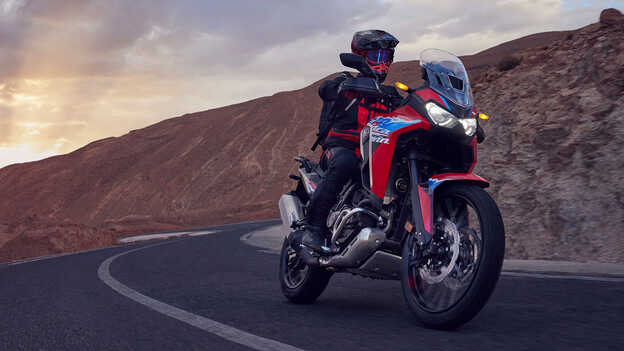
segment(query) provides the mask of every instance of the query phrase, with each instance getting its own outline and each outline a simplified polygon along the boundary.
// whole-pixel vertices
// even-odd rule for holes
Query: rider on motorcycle
[[[359,145],[360,132],[367,122],[382,113],[387,113],[403,99],[393,86],[381,86],[385,96],[381,99],[360,98],[356,94],[340,91],[340,83],[351,77],[348,72],[344,72],[334,79],[323,82],[318,90],[324,104],[321,116],[321,123],[333,104],[348,107],[341,110],[332,118],[333,124],[326,138],[321,144],[324,152],[320,162],[325,170],[325,175],[312,196],[308,209],[308,216],[302,229],[292,232],[290,239],[293,248],[298,251],[303,245],[319,254],[328,250],[324,243],[327,236],[326,219],[341,189],[350,179],[360,177],[359,158],[360,154]],[[395,47],[399,42],[393,35],[381,30],[367,30],[354,33],[351,45],[352,52],[365,58],[374,76],[379,83],[383,82],[393,61]],[[337,101],[344,98],[350,101]]]

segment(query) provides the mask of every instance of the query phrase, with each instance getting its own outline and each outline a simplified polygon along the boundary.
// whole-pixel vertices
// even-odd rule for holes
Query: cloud
[[[7,76],[66,77],[77,75],[128,75],[128,70],[144,72],[163,67],[162,63],[176,73],[191,74],[185,67],[202,67],[204,73],[210,74],[227,67],[231,69],[248,63],[265,50],[299,39],[322,33],[332,33],[348,26],[355,17],[365,19],[382,13],[386,6],[380,3],[358,0],[348,2],[314,2],[299,0],[274,2],[269,6],[264,2],[245,0],[221,2],[187,1],[149,1],[145,0],[125,1],[58,1],[30,0],[9,6],[12,16],[2,16],[0,25],[7,40],[0,41],[0,48],[10,54],[0,63],[0,72]]]
[[[519,0],[429,2],[374,0],[330,1],[278,0],[270,3],[250,0],[213,1],[117,0],[102,1],[88,0],[3,0],[0,4],[0,148],[26,144],[34,152],[68,152],[98,138],[119,135],[173,116],[243,101],[279,91],[300,88],[333,72],[343,70],[337,55],[348,50],[354,31],[371,28],[387,29],[401,40],[397,52],[397,60],[414,60],[425,47],[437,47],[461,54],[471,54],[508,40],[541,31],[569,29],[596,22],[600,11],[609,1]]]
[[[24,144],[20,145],[13,145],[9,147],[4,147],[0,145],[0,168],[1,168],[14,163],[20,163],[34,161],[57,155],[59,153],[53,150],[48,150],[41,152],[34,149],[28,145]]]

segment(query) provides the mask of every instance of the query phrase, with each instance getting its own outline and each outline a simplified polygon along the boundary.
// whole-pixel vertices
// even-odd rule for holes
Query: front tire
[[[293,250],[288,240],[284,239],[280,257],[280,263],[279,278],[282,292],[287,299],[296,304],[311,304],[320,296],[325,289],[333,273],[330,272],[323,268],[305,265]]]
[[[505,243],[503,222],[497,205],[487,192],[475,185],[464,183],[448,185],[436,192],[434,215],[439,226],[444,228],[441,232],[453,232],[453,235],[438,235],[436,243],[445,252],[457,251],[455,255],[447,254],[446,259],[439,259],[418,260],[417,246],[413,233],[404,241],[402,253],[401,282],[404,297],[409,309],[426,327],[445,330],[454,329],[471,320],[484,306],[493,292],[499,277],[504,257]]]

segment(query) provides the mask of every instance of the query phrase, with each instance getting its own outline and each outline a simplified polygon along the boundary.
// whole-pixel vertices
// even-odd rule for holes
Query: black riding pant
[[[324,227],[330,210],[337,200],[337,196],[349,179],[357,179],[360,175],[359,160],[354,150],[342,147],[334,147],[327,150],[325,154],[325,159],[320,163],[325,166],[325,175],[315,191],[311,199],[309,211],[309,223],[313,225]]]

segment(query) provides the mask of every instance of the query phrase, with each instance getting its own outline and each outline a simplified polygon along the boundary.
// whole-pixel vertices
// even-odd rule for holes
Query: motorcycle
[[[490,183],[472,172],[477,160],[477,143],[485,137],[478,120],[488,117],[475,111],[473,97],[466,69],[459,58],[443,50],[427,49],[421,55],[420,64],[426,84],[416,90],[399,83],[395,86],[408,94],[399,106],[370,120],[360,133],[361,179],[350,180],[341,191],[327,219],[327,227],[331,235],[326,242],[327,254],[306,253],[314,257],[314,262],[303,260],[291,246],[287,236],[300,226],[307,213],[307,203],[325,173],[318,163],[303,157],[297,157],[299,175],[291,175],[297,182],[296,189],[280,197],[279,206],[282,222],[281,230],[285,238],[281,249],[279,278],[283,294],[294,303],[311,304],[321,295],[334,273],[345,272],[371,278],[400,280],[406,307],[427,327],[438,329],[454,329],[473,319],[484,306],[494,290],[501,271],[505,247],[504,225],[497,205],[485,190]],[[382,90],[375,79],[361,76],[345,80],[338,90],[366,98],[383,98]],[[364,73],[368,67],[360,55],[340,54],[342,64]]]

